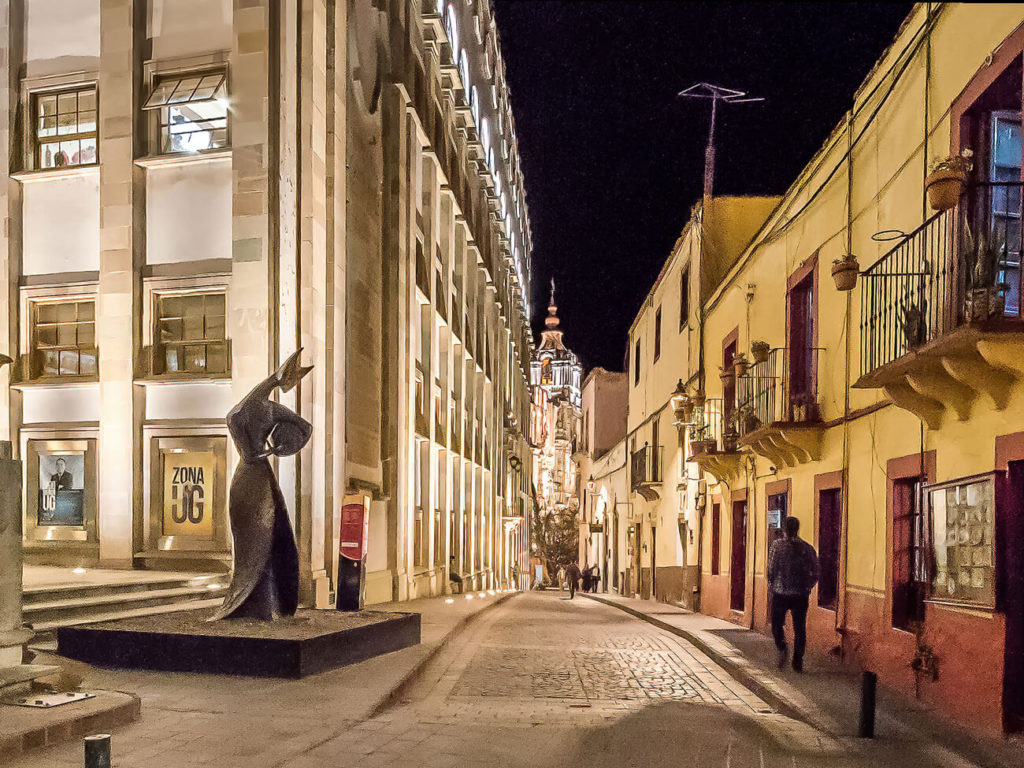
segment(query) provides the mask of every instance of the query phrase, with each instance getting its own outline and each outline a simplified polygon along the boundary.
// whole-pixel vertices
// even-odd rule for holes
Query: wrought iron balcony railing
[[[707,441],[709,445],[713,442],[715,451],[722,451],[722,440],[724,420],[723,403],[722,398],[707,398],[702,409],[697,409],[694,415],[694,423],[689,426],[689,437],[691,445],[691,453],[699,453],[704,451],[695,450],[694,442]]]
[[[660,483],[662,479],[662,468],[663,446],[646,446],[634,452],[631,457],[631,486],[634,490],[642,485]]]
[[[991,182],[972,185],[954,208],[934,214],[864,272],[861,308],[861,373],[865,375],[964,325],[992,319],[1020,319],[1020,259],[1022,248],[1021,207],[1022,183]],[[978,263],[978,253],[994,247],[1000,254],[994,264]]]
[[[766,361],[750,365],[746,374],[737,378],[737,432],[741,437],[771,424],[794,422],[814,422],[819,420],[817,377],[819,348],[774,348]]]

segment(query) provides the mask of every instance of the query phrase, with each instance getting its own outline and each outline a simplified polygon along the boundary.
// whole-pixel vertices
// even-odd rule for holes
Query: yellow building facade
[[[662,374],[650,341],[658,332],[659,284],[634,323],[630,338],[630,436],[660,407],[660,427],[631,446],[634,466],[644,442],[664,445],[661,482],[651,480],[648,495],[675,496],[681,519],[697,527],[694,556],[701,572],[695,606],[746,626],[765,629],[769,607],[764,574],[768,548],[786,516],[796,516],[822,562],[808,620],[811,646],[877,672],[884,683],[988,731],[1017,730],[1024,715],[1021,558],[1024,509],[1024,332],[1020,296],[1022,5],[920,5],[912,13],[857,92],[849,112],[728,268],[716,278],[695,312],[700,340],[683,343],[693,330],[676,331],[671,307],[662,310],[661,346],[667,331],[681,350]],[[667,403],[678,379],[688,386],[677,415]],[[716,224],[713,207],[696,225],[709,233]],[[685,469],[670,458],[685,450]]]

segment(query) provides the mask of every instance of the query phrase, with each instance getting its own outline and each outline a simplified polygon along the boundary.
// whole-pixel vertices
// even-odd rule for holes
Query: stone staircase
[[[213,608],[221,603],[229,582],[229,576],[225,574],[156,573],[151,576],[139,577],[137,571],[132,581],[110,581],[102,583],[68,583],[25,586],[23,600],[23,621],[35,630],[37,637],[50,635],[59,627],[153,614],[202,608]]]

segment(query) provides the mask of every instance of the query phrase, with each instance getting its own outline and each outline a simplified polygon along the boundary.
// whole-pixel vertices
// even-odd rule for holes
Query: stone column
[[[137,465],[141,451],[136,450],[136,423],[138,410],[134,395],[134,358],[141,317],[136,277],[137,253],[143,238],[136,238],[135,130],[139,81],[135,65],[139,44],[137,33],[142,0],[100,0],[101,45],[99,83],[100,230],[100,269],[96,317],[96,337],[99,350],[100,409],[98,479],[99,501],[100,559],[105,564],[129,566],[133,551],[133,529]]]
[[[31,639],[33,633],[22,626],[22,520],[21,497],[21,462],[11,458],[11,443],[6,441],[0,441],[0,668],[22,664],[22,646]]]

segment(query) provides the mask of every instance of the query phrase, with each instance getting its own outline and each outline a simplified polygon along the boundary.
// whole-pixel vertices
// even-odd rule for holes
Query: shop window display
[[[928,491],[932,522],[934,554],[934,567],[931,588],[931,600],[962,603],[991,608],[995,606],[995,578],[994,545],[995,519],[993,481],[991,475],[960,480],[930,487]]]

